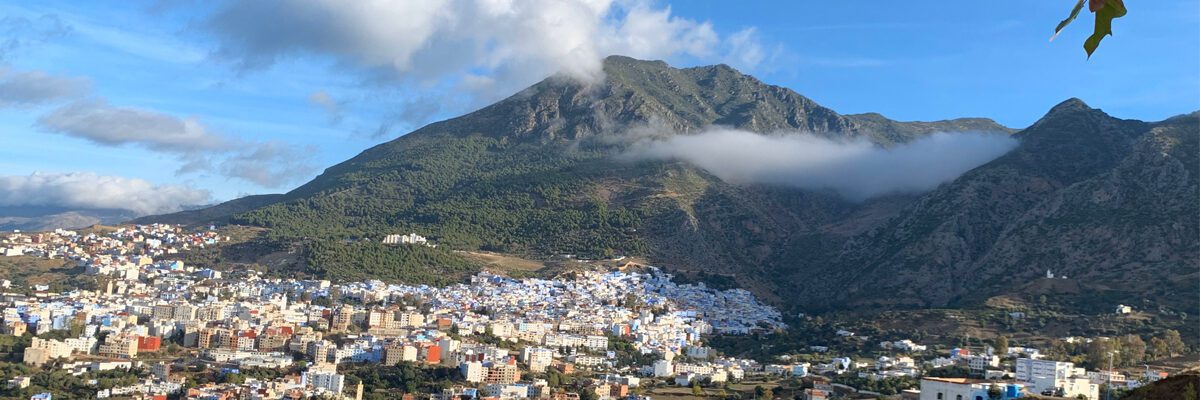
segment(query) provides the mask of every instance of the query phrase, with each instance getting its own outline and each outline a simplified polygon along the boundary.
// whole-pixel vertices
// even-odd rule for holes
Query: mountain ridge
[[[1196,142],[1185,136],[1197,113],[1154,123],[1113,118],[1075,98],[1056,105],[1030,127],[1016,132],[984,118],[912,123],[892,121],[876,113],[841,115],[791,90],[769,85],[724,65],[675,69],[661,62],[608,57],[603,82],[584,83],[554,76],[499,102],[464,115],[427,125],[329,168],[309,183],[260,205],[219,217],[224,221],[270,228],[275,235],[333,240],[416,230],[451,248],[490,250],[546,257],[571,253],[588,258],[638,254],[679,273],[728,275],[760,295],[802,309],[827,309],[851,306],[928,307],[980,302],[1028,279],[1051,260],[1068,264],[1063,271],[1084,271],[1084,248],[1095,250],[1085,232],[1106,228],[1135,235],[1125,244],[1108,248],[1144,282],[1155,282],[1146,265],[1178,269],[1189,255],[1198,255],[1193,224],[1172,232],[1179,243],[1162,249],[1172,257],[1136,264],[1145,254],[1121,249],[1148,245],[1154,234],[1129,221],[1103,220],[1097,226],[1071,225],[1055,219],[1069,217],[1051,203],[1091,204],[1078,185],[1092,184],[1152,199],[1168,206],[1155,214],[1182,216],[1191,209],[1179,199],[1197,192],[1194,174],[1173,182],[1179,190],[1142,190],[1118,177],[1190,170],[1179,166]],[[886,196],[855,204],[828,192],[759,185],[733,185],[689,164],[677,161],[614,162],[610,138],[630,127],[653,125],[682,136],[718,125],[763,134],[800,131],[837,140],[866,140],[882,148],[903,144],[939,131],[981,131],[1012,135],[1020,141],[1016,149],[926,193]],[[1162,143],[1175,143],[1170,162],[1148,163],[1153,144],[1139,145],[1157,129]],[[1165,297],[1153,299],[1170,307],[1197,308]],[[1071,239],[1058,240],[1045,235],[1060,226]],[[1111,274],[1098,277],[1096,285],[1117,287]],[[957,278],[970,279],[977,290],[964,290]],[[1116,292],[1110,297],[1132,301],[1131,294]]]

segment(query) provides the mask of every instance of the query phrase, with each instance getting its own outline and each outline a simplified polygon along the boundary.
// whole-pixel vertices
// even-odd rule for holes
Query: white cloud
[[[309,154],[317,150],[310,148],[300,148],[276,141],[270,141],[261,143],[246,150],[229,156],[221,162],[220,170],[224,175],[245,180],[264,187],[277,188],[310,174],[314,168],[309,162]]]
[[[708,171],[726,182],[738,184],[766,184],[834,191],[846,198],[855,201],[892,193],[910,193],[930,190],[1004,154],[1016,146],[1017,140],[1006,135],[973,133],[939,133],[891,148],[883,148],[864,141],[837,141],[801,133],[766,135],[736,130],[716,129],[693,135],[675,135],[646,139],[636,142],[624,156],[635,159],[665,160],[672,159],[686,161]]]
[[[0,206],[53,206],[69,208],[106,209],[128,210],[141,215],[164,213],[179,211],[182,207],[206,204],[211,200],[210,192],[177,185],[156,185],[141,179],[97,175],[91,172],[74,172],[70,173],[36,173],[26,176],[0,176]]]
[[[37,124],[49,131],[88,140],[100,144],[112,146],[130,144],[138,144],[154,150],[184,153],[230,148],[231,144],[226,138],[212,133],[195,118],[182,118],[145,109],[112,106],[103,100],[96,99],[76,102],[57,109],[39,118]]]
[[[204,27],[220,41],[216,55],[246,68],[266,67],[284,58],[297,55],[328,55],[343,65],[360,68],[390,78],[423,80],[465,76],[473,71],[486,70],[527,78],[540,78],[560,70],[580,78],[595,79],[601,77],[600,60],[611,53],[646,58],[660,58],[678,55],[711,56],[720,42],[710,23],[673,16],[669,7],[655,8],[643,1],[616,2],[605,0],[453,0],[420,2],[396,1],[266,0],[250,2],[230,2],[209,18]]]
[[[745,67],[755,67],[762,63],[768,56],[767,52],[763,48],[761,43],[756,37],[756,29],[752,28],[746,28],[729,36],[726,40],[729,50],[725,57],[727,63],[738,66]]]
[[[309,102],[325,111],[329,117],[331,123],[337,123],[341,121],[342,115],[341,105],[335,100],[326,91],[315,91],[308,98]]]
[[[82,78],[66,77],[51,75],[41,71],[14,71],[0,69],[0,107],[25,107],[75,98],[88,92],[91,85],[90,79]]]
[[[765,59],[751,28],[723,40],[710,23],[673,15],[669,6],[659,6],[648,0],[467,0],[399,1],[263,0],[225,2],[200,25],[200,31],[217,39],[214,57],[246,70],[265,68],[290,58],[311,57],[328,60],[337,68],[359,74],[366,82],[417,89],[417,98],[439,97],[453,100],[434,102],[442,109],[459,107],[466,96],[466,109],[504,97],[558,71],[592,83],[603,78],[602,58],[615,54],[647,59],[690,59],[731,62],[744,69]]]
[[[234,138],[214,132],[196,118],[176,116],[146,109],[114,106],[103,100],[93,99],[80,101],[63,106],[39,118],[36,124],[48,131],[82,139],[106,146],[134,146],[153,151],[175,154],[181,160],[180,174],[213,172],[232,178],[242,179],[269,188],[277,188],[306,177],[315,169],[310,163],[310,152],[279,142],[257,142]]]

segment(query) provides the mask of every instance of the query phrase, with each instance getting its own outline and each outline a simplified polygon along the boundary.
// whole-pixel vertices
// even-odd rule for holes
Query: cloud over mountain
[[[715,129],[693,135],[680,135],[643,139],[623,155],[632,159],[683,160],[706,170],[725,181],[740,184],[766,184],[834,191],[848,199],[856,201],[887,194],[923,192],[956,178],[966,171],[986,163],[1015,148],[1017,140],[1006,135],[970,133],[938,133],[890,148],[881,147],[865,141],[838,141],[806,134],[795,133],[767,135],[733,129]]]
[[[602,59],[616,53],[643,59],[671,59],[679,57],[726,62],[751,70],[767,56],[752,27],[721,37],[710,23],[673,15],[670,7],[643,0],[499,0],[395,1],[266,0],[225,2],[199,25],[199,31],[216,40],[214,57],[244,71],[265,68],[290,59],[307,57],[325,61],[340,71],[356,74],[367,86],[400,87],[406,98],[395,101],[397,109],[406,110],[385,118],[379,129],[386,132],[397,122],[411,126],[426,122],[441,110],[450,111],[474,108],[508,95],[548,75],[560,72],[591,83],[603,79]]]
[[[141,215],[179,211],[185,206],[205,204],[211,200],[210,192],[177,185],[156,185],[141,179],[99,175],[89,172],[55,173],[39,173],[23,176],[0,176],[0,206],[48,206],[78,209],[113,209],[128,210]]]

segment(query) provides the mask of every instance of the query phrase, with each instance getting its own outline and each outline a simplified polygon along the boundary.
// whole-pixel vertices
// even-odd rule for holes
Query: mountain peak
[[[1072,97],[1052,107],[1046,114],[1027,129],[1026,131],[1033,130],[1038,127],[1046,126],[1047,124],[1056,125],[1067,123],[1080,123],[1081,121],[1101,119],[1112,119],[1108,115],[1101,110],[1090,107],[1080,99]]]
[[[617,68],[635,66],[646,67],[650,66],[662,68],[669,68],[669,65],[665,61],[659,60],[643,60],[631,57],[620,55],[611,55],[604,58],[603,65],[606,70],[610,68]]]
[[[1058,112],[1081,111],[1094,110],[1079,98],[1072,97],[1052,107],[1048,114],[1058,113]]]

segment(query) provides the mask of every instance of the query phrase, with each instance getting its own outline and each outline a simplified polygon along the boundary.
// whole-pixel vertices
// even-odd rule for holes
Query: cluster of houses
[[[989,347],[984,354],[973,354],[961,349],[954,349],[951,363],[968,366],[980,378],[942,378],[922,377],[919,396],[921,400],[993,399],[998,398],[1006,400],[1032,394],[1048,396],[1097,400],[1101,398],[1101,386],[1107,385],[1113,388],[1135,388],[1143,384],[1165,378],[1166,372],[1147,370],[1141,379],[1130,379],[1124,373],[1113,370],[1085,370],[1070,362],[1043,359],[1036,349],[1018,347],[1010,348],[1005,357],[1014,359],[1012,370],[999,370],[1001,356],[993,354],[993,349]]]
[[[30,256],[54,259],[64,258],[76,260],[87,265],[92,263],[133,262],[137,256],[156,257],[196,248],[204,248],[230,239],[220,235],[214,230],[187,231],[181,227],[168,224],[151,224],[119,227],[108,233],[93,232],[85,234],[70,230],[57,229],[51,232],[23,233],[18,231],[10,233],[0,239],[0,256]]]
[[[896,377],[908,377],[920,379],[920,388],[907,391],[904,397],[925,400],[971,400],[1012,399],[1033,394],[1054,397],[1100,399],[1102,385],[1129,389],[1167,377],[1165,372],[1148,370],[1140,377],[1128,377],[1120,371],[1098,370],[1088,371],[1069,362],[1048,360],[1035,348],[1012,346],[1003,354],[997,353],[993,347],[986,347],[981,353],[964,348],[951,348],[948,356],[934,356],[927,347],[906,339],[880,342],[879,347],[891,353],[869,361],[847,357],[831,357],[828,362],[814,363],[769,364],[762,367],[762,373],[789,377],[826,376],[851,374],[861,378],[879,380]],[[834,384],[805,391],[804,399],[822,399],[836,392],[849,393],[864,396],[876,396],[880,394],[862,391],[843,385]],[[924,376],[929,370],[953,366],[969,372],[972,378],[943,378]],[[836,335],[843,338],[866,339],[846,330],[837,330]],[[813,346],[810,350],[820,353],[829,350],[821,346]],[[1010,360],[1011,369],[1001,364],[1002,360]],[[789,360],[791,356],[779,356],[781,360]]]
[[[831,355],[826,361],[766,364],[724,356],[703,344],[707,335],[767,333],[786,327],[778,310],[762,303],[745,289],[715,290],[700,284],[676,284],[670,275],[651,267],[640,272],[580,271],[568,279],[513,279],[483,272],[464,283],[441,287],[389,284],[380,281],[332,282],[325,280],[268,279],[254,271],[220,271],[192,268],[177,261],[155,261],[155,257],[228,241],[212,230],[193,232],[167,225],[121,227],[108,234],[65,232],[8,235],[0,245],[0,255],[17,251],[20,255],[72,259],[101,282],[97,290],[0,294],[0,335],[35,335],[23,356],[24,363],[37,366],[54,365],[75,374],[142,367],[153,372],[135,385],[97,390],[94,397],[154,397],[176,394],[189,398],[359,397],[364,389],[339,372],[339,365],[354,363],[390,365],[404,363],[457,369],[459,385],[428,396],[454,400],[463,396],[503,399],[531,398],[578,399],[580,389],[599,399],[624,398],[647,377],[683,386],[720,384],[754,375],[792,376],[855,373],[864,378],[921,377],[925,369],[958,364],[985,379],[923,377],[919,398],[934,400],[993,398],[998,391],[1006,399],[1032,392],[1097,399],[1098,384],[1136,382],[1112,371],[1085,371],[1069,363],[1043,360],[1036,349],[1012,347],[1007,354],[953,349],[948,357],[928,358],[928,347],[906,339],[877,343],[888,355],[867,361]],[[269,380],[248,379],[237,383],[189,385],[177,366],[201,361],[222,375],[249,368],[293,369],[303,359],[301,371]],[[572,393],[558,389],[541,377],[546,371],[591,376]],[[428,244],[424,238],[414,234],[388,236],[385,244]],[[29,377],[12,377],[9,387],[28,387]],[[1000,361],[1004,358],[1016,358],[1014,371],[1002,371]],[[815,400],[829,391],[815,388],[804,393]],[[868,340],[841,329],[838,337]],[[815,353],[829,349],[813,345]]]
[[[178,261],[154,261],[155,257],[226,240],[210,230],[190,233],[168,225],[122,227],[107,235],[69,232],[9,235],[4,246],[21,246],[22,255],[74,259],[101,282],[97,290],[0,294],[0,334],[35,335],[22,360],[33,366],[56,365],[74,374],[148,366],[157,372],[134,386],[97,390],[96,398],[177,394],[198,398],[254,395],[353,397],[362,388],[350,388],[336,366],[347,363],[409,363],[457,368],[463,387],[455,395],[474,388],[479,395],[510,398],[557,396],[544,381],[522,377],[551,370],[597,376],[585,387],[601,398],[622,397],[639,384],[639,374],[716,382],[741,378],[747,370],[762,371],[753,361],[721,357],[701,344],[703,335],[766,332],[785,327],[779,311],[758,301],[746,290],[714,290],[701,285],[676,285],[669,275],[651,267],[647,272],[580,272],[570,279],[515,279],[484,273],[465,283],[443,287],[386,284],[379,281],[337,283],[319,280],[266,279],[255,271],[225,272],[191,268]],[[292,368],[298,356],[307,363],[301,373],[272,380],[185,387],[185,377],[170,366],[197,362],[192,356],[224,373],[247,368]],[[624,351],[653,356],[647,365],[629,365],[610,344],[621,340]],[[420,244],[419,236],[404,235],[397,242]],[[52,332],[68,332],[63,340],[37,336]]]

